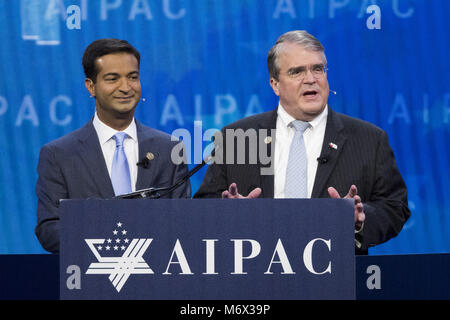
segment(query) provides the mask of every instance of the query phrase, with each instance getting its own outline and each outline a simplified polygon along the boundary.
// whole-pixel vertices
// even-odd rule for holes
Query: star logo
[[[85,274],[108,274],[110,280],[117,292],[120,292],[126,282],[131,274],[152,274],[154,273],[142,257],[153,239],[138,239],[140,238],[130,239],[126,238],[127,232],[124,228],[123,223],[118,222],[108,238],[100,239],[85,239],[85,241],[97,260],[98,262],[91,263],[88,268]],[[126,236],[122,239],[120,236]]]

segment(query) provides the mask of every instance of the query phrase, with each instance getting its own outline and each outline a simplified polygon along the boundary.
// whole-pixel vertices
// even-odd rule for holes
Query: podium
[[[355,299],[354,215],[352,201],[343,199],[255,199],[233,200],[211,199],[164,199],[154,200],[139,199],[135,200],[63,200],[60,206],[61,227],[60,260],[60,299],[134,299],[177,300],[284,300],[313,299]]]

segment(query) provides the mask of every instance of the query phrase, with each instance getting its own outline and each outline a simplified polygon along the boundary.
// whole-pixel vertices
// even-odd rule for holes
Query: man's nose
[[[128,81],[128,79],[122,79],[120,83],[119,90],[123,92],[129,92],[131,89],[131,87]]]
[[[306,83],[312,83],[316,82],[316,79],[313,74],[311,70],[308,68],[306,71],[306,72],[303,82]]]

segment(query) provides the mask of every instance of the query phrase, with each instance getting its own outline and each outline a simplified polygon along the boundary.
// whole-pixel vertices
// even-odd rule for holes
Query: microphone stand
[[[210,156],[207,161],[203,160],[202,163],[196,166],[185,176],[172,185],[167,187],[163,187],[155,188],[153,187],[145,189],[138,190],[134,192],[121,195],[115,197],[112,199],[137,199],[142,198],[157,199],[171,192],[183,184],[193,175],[198,171],[205,165],[210,161]]]

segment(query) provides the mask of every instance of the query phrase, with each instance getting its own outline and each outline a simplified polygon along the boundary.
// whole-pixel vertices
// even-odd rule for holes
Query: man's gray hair
[[[283,48],[283,43],[292,43],[300,45],[306,49],[323,53],[324,61],[326,65],[326,57],[324,53],[324,48],[322,44],[312,35],[306,31],[302,30],[293,30],[295,31],[290,31],[280,36],[277,40],[275,44],[270,50],[268,54],[267,61],[269,73],[270,77],[271,77],[278,81],[279,74],[280,70],[278,63],[278,59],[281,52]]]

